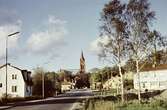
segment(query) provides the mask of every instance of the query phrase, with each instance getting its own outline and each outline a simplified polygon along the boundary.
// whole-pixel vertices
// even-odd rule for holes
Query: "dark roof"
[[[8,65],[16,69],[21,71],[24,81],[27,85],[32,85],[33,84],[31,75],[31,71],[24,70],[10,64],[10,63],[6,64]],[[0,69],[6,66],[7,65],[5,64],[1,66],[0,65]]]
[[[159,65],[155,66],[157,67],[149,67],[143,68],[142,67],[141,72],[147,71],[151,71],[162,70],[167,70],[167,64],[161,64]]]

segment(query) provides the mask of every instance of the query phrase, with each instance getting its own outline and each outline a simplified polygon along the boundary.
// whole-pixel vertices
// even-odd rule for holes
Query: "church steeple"
[[[85,59],[83,54],[83,50],[81,53],[80,62],[80,73],[85,73]]]

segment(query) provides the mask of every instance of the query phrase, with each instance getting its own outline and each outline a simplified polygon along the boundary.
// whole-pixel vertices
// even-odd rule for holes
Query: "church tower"
[[[81,53],[80,62],[80,73],[85,73],[86,71],[85,63],[85,59],[83,54],[83,50]]]

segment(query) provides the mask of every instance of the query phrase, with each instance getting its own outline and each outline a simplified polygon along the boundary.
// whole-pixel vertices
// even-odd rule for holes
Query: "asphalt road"
[[[40,101],[36,101],[25,103],[20,104],[13,106],[10,107],[3,110],[71,110],[75,108],[76,103],[84,101],[82,100],[88,97],[88,96],[92,96],[93,94],[90,90],[84,89],[80,90],[72,90],[68,92],[57,97],[54,97],[50,98]]]

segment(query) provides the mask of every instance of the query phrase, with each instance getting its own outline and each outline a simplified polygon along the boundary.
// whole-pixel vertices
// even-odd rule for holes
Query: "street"
[[[27,103],[23,103],[3,109],[4,110],[74,110],[75,106],[77,102],[82,102],[83,99],[89,97],[87,96],[92,96],[93,94],[91,90],[83,89],[81,90],[72,90],[64,94],[60,95],[56,97],[48,98],[44,100],[40,101],[30,101]]]

